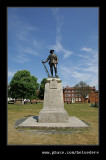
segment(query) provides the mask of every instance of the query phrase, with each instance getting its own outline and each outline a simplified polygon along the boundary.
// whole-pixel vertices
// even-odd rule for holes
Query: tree
[[[11,97],[10,94],[10,87],[8,83],[8,97],[10,98]]]
[[[9,95],[13,98],[20,98],[33,99],[31,98],[36,97],[38,86],[39,88],[39,84],[37,82],[37,78],[35,76],[31,76],[29,71],[25,70],[21,70],[23,71],[17,71],[19,72],[15,73],[10,83],[9,84],[10,89],[9,90]]]
[[[90,86],[85,83],[87,82],[80,81],[79,83],[74,86],[76,94],[77,97],[81,97],[81,102],[83,97],[84,101],[84,103],[88,94],[89,96],[89,94],[91,91]]]
[[[47,83],[47,78],[43,78],[43,80],[41,82],[40,86],[39,93],[38,97],[41,99],[44,99],[44,95],[45,83]]]

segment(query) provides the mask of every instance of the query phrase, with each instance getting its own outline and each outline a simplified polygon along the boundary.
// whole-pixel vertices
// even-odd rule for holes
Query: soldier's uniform
[[[53,75],[53,66],[55,71],[55,75],[57,78],[57,69],[58,59],[57,55],[53,53],[54,51],[55,50],[50,50],[51,55],[49,55],[47,59],[45,59],[47,60],[42,62],[45,63],[48,61],[49,61],[50,69],[52,77]]]

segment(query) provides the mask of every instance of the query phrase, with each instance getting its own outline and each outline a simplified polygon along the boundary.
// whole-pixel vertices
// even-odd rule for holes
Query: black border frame
[[[16,158],[20,157],[20,153],[24,153],[25,156],[32,156],[28,153],[32,152],[35,160],[36,156],[40,157],[44,159],[45,157],[48,158],[50,157],[55,158],[55,156],[57,156],[62,159],[68,158],[70,156],[70,158],[75,158],[75,156],[77,157],[77,159],[84,157],[86,160],[85,155],[86,157],[91,159],[91,156],[94,160],[95,156],[98,156],[98,159],[103,159],[104,152],[103,143],[103,134],[105,129],[104,124],[102,111],[104,110],[103,105],[103,101],[104,85],[105,83],[102,82],[103,78],[102,77],[102,72],[100,72],[100,70],[103,66],[103,56],[104,55],[100,54],[102,50],[104,53],[103,49],[104,45],[103,45],[105,25],[104,18],[104,13],[105,9],[103,3],[101,4],[99,0],[93,0],[88,2],[86,1],[84,2],[80,0],[80,1],[63,2],[65,1],[60,2],[53,2],[56,4],[49,4],[52,2],[48,1],[44,2],[35,2],[31,0],[30,1],[30,2],[27,1],[22,3],[22,0],[21,1],[5,0],[1,0],[0,5],[0,16],[1,23],[0,28],[1,34],[1,41],[2,39],[0,50],[1,48],[1,56],[2,56],[0,64],[1,72],[2,77],[1,80],[0,88],[2,95],[0,98],[0,112],[1,132],[1,136],[0,151],[7,153],[9,153],[15,155],[13,153],[17,152]],[[99,7],[99,94],[99,107],[100,105],[99,112],[99,124],[100,122],[99,129],[99,139],[100,137],[99,145],[79,145],[75,146],[67,145],[48,145],[50,146],[44,145],[40,146],[34,145],[35,146],[29,145],[7,145],[7,60],[8,57],[7,54],[7,7],[16,7],[14,6],[19,7]],[[51,156],[51,154],[47,155],[43,155],[41,151],[63,151],[64,149],[64,152],[71,151],[97,151],[100,153],[95,155],[91,154],[76,155],[64,155],[58,154]]]

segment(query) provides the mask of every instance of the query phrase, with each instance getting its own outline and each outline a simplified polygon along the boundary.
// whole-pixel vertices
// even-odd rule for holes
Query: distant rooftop
[[[65,88],[64,86],[64,89],[69,90],[75,89],[75,87],[69,87],[68,84]],[[95,86],[89,88],[94,89],[95,89]],[[97,92],[99,91],[97,90],[96,90]]]

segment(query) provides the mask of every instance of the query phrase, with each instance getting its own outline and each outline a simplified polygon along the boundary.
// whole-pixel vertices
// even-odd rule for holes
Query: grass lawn
[[[65,108],[70,116],[75,116],[91,125],[90,126],[88,129],[72,129],[70,130],[74,132],[66,133],[54,133],[36,132],[26,129],[28,130],[23,129],[25,130],[16,129],[14,126],[15,122],[20,119],[28,116],[33,115],[37,116],[42,108],[43,108],[43,104],[41,103],[37,103],[39,104],[24,104],[26,105],[18,104],[8,104],[8,131],[7,135],[8,145],[98,145],[99,143],[99,119],[98,108],[89,107],[89,104],[65,104]]]

